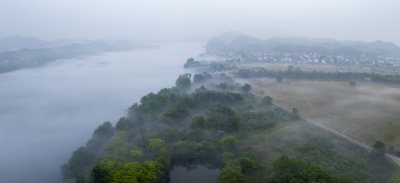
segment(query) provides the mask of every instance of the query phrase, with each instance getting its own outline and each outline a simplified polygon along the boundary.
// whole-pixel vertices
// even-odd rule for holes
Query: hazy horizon
[[[88,0],[84,1],[72,0],[37,0],[33,1],[13,0],[3,0],[0,4],[0,25],[4,28],[0,30],[0,37],[17,36],[30,36],[47,40],[64,39],[120,39],[151,41],[204,40],[216,35],[229,31],[238,31],[248,35],[261,38],[286,37],[331,38],[342,40],[359,40],[369,42],[379,40],[390,42],[400,45],[400,38],[398,34],[400,27],[398,20],[400,13],[397,9],[400,5],[400,1],[392,0],[357,0],[351,1],[339,0],[335,1],[321,0],[270,0],[264,1],[258,0],[244,1],[236,0],[232,1],[224,0],[213,1],[207,0],[186,1],[180,0],[160,1],[156,0],[140,1],[117,0],[113,1],[102,1]]]
[[[200,182],[216,183],[233,182],[241,183],[250,182],[400,182],[400,80],[400,0],[0,0],[0,145],[3,149],[0,158],[0,183],[16,183],[161,182],[165,183]]]

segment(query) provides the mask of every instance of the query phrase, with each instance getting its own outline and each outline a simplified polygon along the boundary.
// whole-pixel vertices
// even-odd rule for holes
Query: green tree
[[[283,183],[342,183],[354,183],[354,179],[350,177],[343,175],[336,175],[332,176],[328,174],[329,173],[317,165],[301,160],[295,160],[291,159],[287,156],[282,156],[273,162],[273,173],[272,182]]]
[[[111,139],[114,133],[114,129],[112,126],[111,122],[107,121],[108,122],[105,122],[101,125],[97,127],[97,128],[93,133],[92,138],[87,142],[86,146],[87,150],[91,153],[95,153],[97,152],[104,147],[107,142]]]
[[[186,62],[189,63],[193,63],[194,61],[194,59],[193,58],[189,58],[189,60],[188,58]]]
[[[294,107],[292,109],[292,115],[296,118],[300,117],[299,116],[298,109]]]
[[[155,152],[153,151],[159,151],[164,145],[164,141],[161,139],[151,139],[149,144],[147,148],[147,150]]]
[[[130,143],[127,142],[130,137],[129,133],[125,131],[121,131],[117,136],[110,140],[104,151],[105,151],[104,158],[110,160],[121,162],[137,161],[137,160],[141,159],[142,155],[143,155],[142,150],[138,148]]]
[[[239,117],[236,115],[232,115],[234,116],[231,116],[225,121],[224,126],[224,130],[228,132],[233,132],[238,130],[239,129],[240,121]]]
[[[235,155],[233,153],[229,152],[224,152],[221,154],[222,160],[222,161],[226,163],[234,159]]]
[[[241,168],[241,170],[243,174],[247,174],[254,171],[255,169],[255,164],[254,160],[250,159],[252,158],[246,157],[242,157],[237,160],[239,161]]]
[[[91,173],[93,178],[93,183],[156,183],[161,182],[164,175],[162,171],[162,166],[160,163],[152,161],[147,161],[143,163],[136,162],[122,163],[118,163],[114,161],[107,160],[103,160],[93,168]]]
[[[105,122],[96,129],[93,134],[95,136],[103,136],[108,137],[112,136],[114,132],[114,128],[112,126],[111,122],[107,121]]]
[[[189,162],[196,158],[199,147],[198,143],[193,142],[189,141],[179,141],[175,143],[174,142],[171,154],[171,159],[182,162]]]
[[[120,169],[116,171],[113,175],[112,183],[158,183],[160,179],[161,179],[163,174],[161,170],[161,165],[158,163],[151,161],[147,161],[142,164],[137,162],[134,162],[123,164]]]
[[[251,90],[251,85],[247,84],[245,84],[242,88],[243,91],[247,93],[248,92]]]
[[[171,168],[170,155],[166,152],[161,152],[158,157],[156,161],[162,165],[163,171],[165,174],[169,174]]]
[[[356,85],[356,81],[349,81],[349,85],[352,87],[355,87]]]
[[[178,88],[185,89],[189,89],[191,86],[191,74],[185,73],[187,74],[184,74],[180,75],[176,81],[176,85]]]
[[[293,160],[286,156],[282,156],[273,162],[273,169],[274,171],[273,182],[286,183],[298,182],[299,183],[327,183],[331,179],[329,174],[318,166],[312,164],[305,161]]]
[[[385,144],[381,141],[376,141],[374,145],[373,146],[375,152],[380,155],[384,155],[386,151]]]
[[[117,167],[117,166],[116,162],[109,160],[103,160],[92,168],[91,174],[94,182],[95,183],[108,183],[112,182],[112,177]]]
[[[204,81],[205,79],[205,77],[201,74],[195,74],[193,77],[193,82],[196,83],[200,83]]]
[[[230,135],[228,136],[227,136],[223,138],[220,139],[219,142],[221,145],[227,148],[236,148],[238,144],[238,140],[236,139],[237,138],[231,135]]]
[[[244,183],[246,180],[246,176],[242,174],[240,163],[236,161],[231,161],[227,163],[223,169],[222,169],[218,179],[218,183]]]
[[[267,105],[271,105],[272,103],[272,98],[269,96],[265,96],[262,100],[262,104]]]
[[[188,68],[193,67],[201,66],[201,63],[199,62],[194,60],[193,58],[189,58],[189,60],[188,58],[185,64],[184,63],[184,68]]]
[[[78,178],[78,177],[83,175],[88,171],[89,171],[94,159],[93,155],[89,153],[86,147],[79,147],[78,149],[74,151],[72,156],[69,161],[65,164],[61,166],[62,174],[62,175],[65,181],[66,180],[70,178]]]
[[[339,174],[340,175],[336,175],[332,176],[331,182],[334,183],[353,183],[356,181],[353,178],[348,176]]]
[[[193,118],[192,121],[192,122],[190,126],[193,129],[199,128],[201,129],[205,129],[209,128],[209,127],[204,116],[197,116]]]

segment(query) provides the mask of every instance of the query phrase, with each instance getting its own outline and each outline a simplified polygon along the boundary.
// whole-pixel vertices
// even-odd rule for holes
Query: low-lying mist
[[[348,82],[330,81],[294,81],[278,83],[274,80],[255,80],[255,91],[263,90],[266,95],[270,95],[277,102],[288,107],[297,107],[301,113],[315,120],[366,143],[372,145],[376,140],[381,140],[390,145],[400,147],[400,137],[398,133],[400,126],[399,116],[400,112],[400,89],[398,85],[393,85],[369,82],[357,82],[355,87],[350,86]]]
[[[145,94],[152,91],[157,91],[162,88],[173,86],[178,75],[184,72],[182,67],[187,58],[201,53],[204,49],[200,43],[178,43],[174,44],[161,45],[153,49],[131,50],[133,51],[107,53],[97,56],[84,57],[58,61],[42,67],[21,70],[0,75],[0,145],[2,149],[2,156],[0,156],[0,182],[15,183],[31,182],[52,183],[60,182],[61,178],[59,166],[68,160],[74,150],[79,146],[84,145],[94,129],[103,122],[109,120],[113,122],[126,115],[126,109],[136,102]]]

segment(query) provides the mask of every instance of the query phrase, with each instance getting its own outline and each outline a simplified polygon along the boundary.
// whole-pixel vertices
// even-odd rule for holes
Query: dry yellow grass
[[[296,107],[302,115],[322,123],[332,128],[342,132],[365,143],[372,145],[376,140],[381,140],[388,144],[400,147],[400,86],[373,83],[369,82],[357,82],[356,88],[349,86],[348,82],[330,81],[294,81],[278,83],[274,80],[264,79],[243,80],[242,82],[252,83],[253,91],[258,93],[262,90],[265,96],[268,95],[272,97],[274,101],[286,107]]]

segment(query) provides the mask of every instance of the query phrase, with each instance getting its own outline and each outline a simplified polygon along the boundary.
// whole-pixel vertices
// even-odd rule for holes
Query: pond
[[[184,167],[180,166],[176,166],[171,170],[170,175],[170,183],[217,183],[218,177],[220,173],[220,169],[214,169],[208,168],[204,166],[197,166],[196,168],[192,169],[188,169]]]

